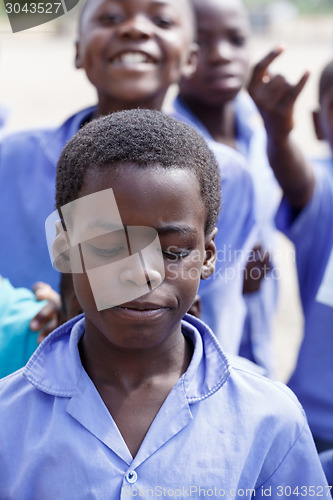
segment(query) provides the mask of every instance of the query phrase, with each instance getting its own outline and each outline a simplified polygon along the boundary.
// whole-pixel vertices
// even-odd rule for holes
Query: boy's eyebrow
[[[173,224],[159,227],[154,227],[155,231],[160,235],[165,235],[175,233],[185,235],[196,235],[197,231],[192,227],[186,224],[180,225],[171,225]],[[124,230],[125,226],[120,225],[116,223],[115,224],[102,219],[98,219],[90,222],[86,226],[87,230],[96,228],[96,227],[104,229],[109,232]]]
[[[173,225],[166,225],[168,226],[159,227],[155,227],[155,229],[159,235],[164,235],[172,233],[175,233],[187,235],[194,235],[198,232],[192,227],[187,225],[181,225],[177,226]]]

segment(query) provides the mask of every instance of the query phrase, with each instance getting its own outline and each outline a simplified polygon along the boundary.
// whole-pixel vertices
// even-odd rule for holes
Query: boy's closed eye
[[[98,256],[109,258],[118,256],[119,255],[126,251],[128,254],[128,249],[123,246],[105,247],[105,248],[92,245],[89,245],[89,247],[94,254]]]
[[[178,260],[186,258],[190,253],[190,250],[180,249],[178,249],[174,247],[170,247],[170,248],[163,250],[162,248],[162,253],[164,257],[165,258],[169,260]]]

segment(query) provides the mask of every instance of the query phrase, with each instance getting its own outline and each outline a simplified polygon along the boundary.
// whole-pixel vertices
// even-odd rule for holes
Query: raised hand
[[[293,85],[287,81],[285,77],[279,74],[274,75],[269,70],[270,64],[284,51],[284,47],[277,47],[269,53],[254,66],[248,86],[248,91],[255,102],[263,118],[268,135],[272,137],[276,140],[284,140],[289,134],[293,128],[294,124],[293,114],[295,102],[305,85],[309,77],[310,73],[306,71],[297,83]]]
[[[37,339],[39,343],[52,331],[58,326],[58,316],[61,305],[60,295],[49,285],[43,282],[38,282],[33,285],[33,290],[36,296],[37,300],[47,300],[48,302],[34,318],[30,321],[30,330],[37,331],[41,330]]]

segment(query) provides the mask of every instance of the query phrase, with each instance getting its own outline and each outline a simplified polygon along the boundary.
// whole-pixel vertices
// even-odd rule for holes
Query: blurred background
[[[67,117],[78,110],[95,102],[95,94],[84,74],[74,68],[76,21],[81,3],[66,15],[35,28],[13,34],[4,7],[5,0],[0,0],[0,102],[12,109],[8,125],[9,130],[60,124]],[[282,44],[287,48],[274,64],[273,71],[279,72],[295,83],[307,69],[311,72],[311,76],[297,102],[294,138],[307,156],[321,156],[327,154],[326,146],[316,140],[312,124],[312,111],[316,108],[318,80],[322,68],[333,56],[333,0],[244,0],[249,10],[252,27],[252,63],[256,62],[275,46]],[[280,278],[279,308],[274,323],[274,342],[277,361],[276,377],[282,380],[287,380],[294,364],[302,333],[303,320],[298,295],[293,246],[281,234],[275,258]]]

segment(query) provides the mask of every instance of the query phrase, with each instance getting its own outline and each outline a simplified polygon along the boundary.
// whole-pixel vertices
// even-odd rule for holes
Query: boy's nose
[[[139,39],[149,39],[152,35],[152,26],[150,21],[142,16],[136,16],[130,18],[126,20],[120,25],[118,30],[119,36],[124,38]]]
[[[233,50],[230,43],[226,40],[219,40],[215,42],[210,51],[209,58],[210,62],[212,63],[231,62],[233,58]]]
[[[162,274],[156,269],[149,267],[149,269],[145,269],[140,265],[132,265],[123,270],[120,275],[120,282],[124,285],[129,286],[142,287],[148,284],[152,289],[156,288],[163,280]]]

